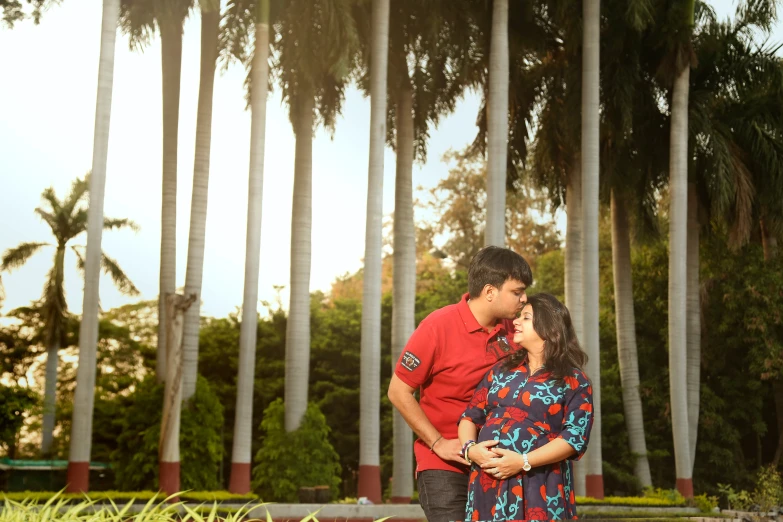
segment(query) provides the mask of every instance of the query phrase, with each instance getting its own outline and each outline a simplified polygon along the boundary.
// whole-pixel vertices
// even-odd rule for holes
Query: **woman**
[[[528,296],[527,304],[514,322],[515,330],[513,341],[523,349],[493,367],[479,385],[459,424],[459,436],[465,458],[472,464],[465,520],[547,520],[576,518],[571,461],[580,459],[586,449],[592,422],[592,390],[590,382],[582,370],[588,358],[579,346],[567,308],[549,293]]]

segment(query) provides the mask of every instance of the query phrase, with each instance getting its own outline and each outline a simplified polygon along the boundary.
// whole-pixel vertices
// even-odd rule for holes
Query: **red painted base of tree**
[[[80,493],[89,491],[89,462],[69,462],[67,469],[67,480],[66,493]]]
[[[180,462],[159,462],[159,487],[161,491],[167,495],[169,495],[180,492]]]
[[[410,504],[411,500],[411,497],[391,497],[390,502],[393,504]]]
[[[692,479],[681,479],[679,477],[676,481],[676,487],[680,494],[687,499],[693,498],[694,496]]]
[[[585,486],[586,496],[598,499],[604,499],[604,484],[602,475],[586,475],[585,480]]]
[[[358,497],[365,497],[376,505],[382,503],[381,475],[379,466],[360,465],[358,479]]]
[[[251,490],[251,463],[242,463],[232,462],[230,477],[229,492],[235,494],[248,494]]]

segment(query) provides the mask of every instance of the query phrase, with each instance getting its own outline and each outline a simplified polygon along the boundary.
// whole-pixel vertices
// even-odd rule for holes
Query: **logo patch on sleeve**
[[[414,371],[420,364],[421,362],[415,355],[408,351],[406,351],[401,359],[401,363],[403,367],[410,371]]]

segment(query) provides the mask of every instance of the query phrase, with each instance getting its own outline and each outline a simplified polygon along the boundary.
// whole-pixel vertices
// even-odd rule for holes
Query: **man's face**
[[[500,319],[514,319],[522,310],[527,300],[526,291],[526,286],[523,282],[513,279],[509,279],[504,282],[500,289],[496,289],[494,297],[492,302],[494,315]]]

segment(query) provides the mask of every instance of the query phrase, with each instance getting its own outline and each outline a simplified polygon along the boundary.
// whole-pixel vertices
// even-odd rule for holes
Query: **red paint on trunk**
[[[159,464],[159,484],[160,490],[168,496],[169,495],[180,492],[180,462],[165,462],[161,461]],[[170,499],[173,501],[177,501],[179,499]]]
[[[236,494],[248,494],[251,490],[251,463],[244,463],[232,462],[230,477],[229,492]]]
[[[682,479],[678,478],[676,481],[676,487],[680,494],[687,499],[693,498],[694,495],[693,490],[693,486],[692,479]]]
[[[67,482],[66,493],[80,493],[89,491],[89,462],[70,462],[69,460],[67,471]]]
[[[365,497],[376,505],[382,503],[381,475],[379,466],[360,465],[358,479],[358,497]]]
[[[602,475],[586,475],[585,482],[586,495],[593,498],[600,499],[604,499],[604,484]]]

